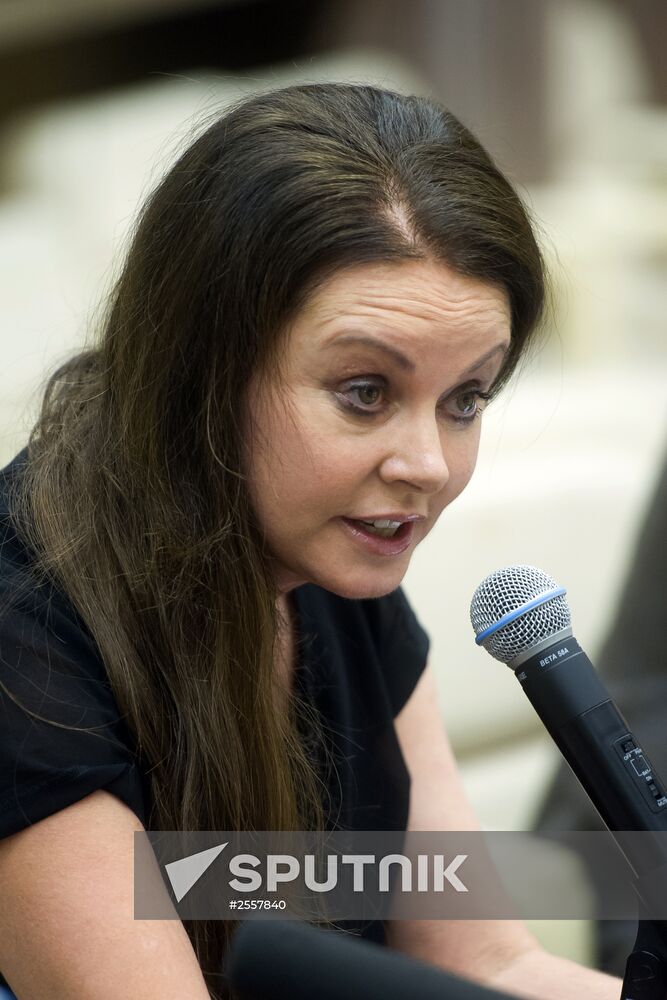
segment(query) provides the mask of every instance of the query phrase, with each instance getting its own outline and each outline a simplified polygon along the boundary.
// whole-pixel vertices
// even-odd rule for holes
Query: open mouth
[[[394,538],[398,536],[400,532],[409,522],[402,523],[397,526],[385,527],[377,527],[371,522],[366,521],[349,519],[354,524],[358,525],[360,529],[378,537],[385,538]]]
[[[414,522],[404,522],[396,529],[390,533],[385,529],[378,529],[363,521],[342,517],[341,519],[357,540],[365,545],[368,550],[383,555],[393,555],[398,554],[410,546],[414,531]]]

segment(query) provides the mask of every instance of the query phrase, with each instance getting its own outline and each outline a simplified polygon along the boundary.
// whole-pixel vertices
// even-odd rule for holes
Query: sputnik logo
[[[186,857],[177,861],[166,864],[165,868],[171,884],[177,903],[181,900],[206,871],[229,843],[227,842],[221,845]]]

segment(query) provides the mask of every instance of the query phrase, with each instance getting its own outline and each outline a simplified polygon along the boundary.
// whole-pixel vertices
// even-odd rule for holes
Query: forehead
[[[501,335],[509,331],[510,310],[507,292],[496,284],[460,274],[443,262],[423,261],[360,265],[339,271],[316,289],[293,324],[293,332],[302,348],[309,342],[324,343],[334,335],[342,320],[359,319],[370,326],[384,325],[400,334],[439,332],[474,329]]]

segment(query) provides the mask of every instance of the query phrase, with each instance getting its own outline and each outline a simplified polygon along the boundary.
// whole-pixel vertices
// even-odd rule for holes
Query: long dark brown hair
[[[244,399],[250,378],[277,379],[288,324],[317,287],[340,268],[366,263],[434,259],[505,289],[511,308],[512,347],[495,389],[509,378],[544,310],[545,286],[542,260],[526,210],[515,191],[471,133],[449,112],[432,100],[359,84],[301,84],[241,99],[206,129],[166,174],[141,209],[122,272],[112,291],[99,335],[47,378],[39,419],[29,436],[26,471],[12,501],[16,525],[39,557],[38,567],[64,591],[97,642],[116,698],[150,778],[152,797],[149,830],[290,830],[323,828],[321,785],[296,726],[309,710],[292,694],[288,713],[276,712],[273,683],[277,631],[276,586],[262,533],[249,501],[244,453],[248,420]],[[227,996],[219,974],[232,923],[199,920],[185,925],[213,997]]]

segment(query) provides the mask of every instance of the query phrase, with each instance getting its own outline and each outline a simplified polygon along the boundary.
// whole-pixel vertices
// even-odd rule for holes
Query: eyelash
[[[373,417],[379,414],[380,410],[369,410],[352,403],[345,398],[348,393],[361,391],[365,389],[377,389],[386,393],[386,385],[373,381],[360,381],[352,385],[343,393],[335,394],[340,398],[341,404],[345,409],[363,417]],[[491,393],[482,391],[474,386],[470,386],[461,390],[457,396],[473,396],[479,401],[487,402],[491,397]],[[460,426],[470,425],[481,416],[484,408],[477,405],[473,413],[469,416],[455,416],[451,418]]]

